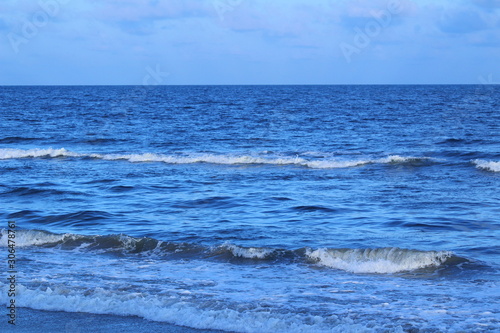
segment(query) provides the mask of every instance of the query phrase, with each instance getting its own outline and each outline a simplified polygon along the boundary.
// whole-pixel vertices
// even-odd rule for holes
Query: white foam
[[[495,172],[500,172],[500,162],[482,160],[477,159],[472,161],[472,163],[474,163],[478,169]]]
[[[15,243],[16,247],[21,247],[34,246],[48,244],[52,243],[56,243],[70,239],[76,239],[84,236],[82,236],[71,234],[55,234],[37,230],[17,230],[16,232]],[[8,233],[6,229],[2,229],[0,239],[0,246],[7,246],[8,242]]]
[[[209,154],[193,153],[182,155],[170,155],[151,153],[125,154],[82,154],[69,151],[63,148],[57,149],[48,148],[50,149],[31,149],[27,150],[17,149],[0,149],[0,159],[44,157],[87,157],[111,161],[118,160],[125,160],[133,163],[150,162],[161,162],[169,164],[184,164],[205,163],[225,165],[249,165],[253,164],[276,165],[293,165],[306,167],[314,169],[323,169],[346,168],[375,163],[387,164],[390,163],[406,163],[415,160],[430,159],[426,157],[404,157],[397,155],[392,155],[385,158],[375,159],[368,159],[346,160],[332,157],[321,159],[308,159],[297,156],[268,156],[264,157],[260,156],[228,154]]]
[[[56,149],[49,148],[45,149],[29,149],[25,150],[21,149],[13,149],[5,148],[0,150],[0,159],[28,158],[49,157],[78,157],[83,155],[69,151],[64,148]]]
[[[344,161],[338,160],[320,160],[318,161],[310,161],[306,163],[304,163],[304,166],[315,169],[321,169],[342,168],[346,168],[364,165],[367,164],[373,163],[373,161],[371,160],[348,160]]]
[[[150,320],[168,323],[200,329],[214,329],[238,332],[258,333],[267,332],[371,332],[368,327],[355,323],[348,318],[344,319],[338,319],[334,316],[326,319],[318,316],[289,313],[272,312],[258,307],[241,311],[223,306],[214,305],[203,308],[194,304],[177,299],[138,293],[131,293],[107,290],[99,287],[93,289],[81,290],[69,289],[65,287],[41,288],[33,290],[27,288],[21,284],[17,284],[16,302],[24,306],[40,310],[95,313],[100,314],[109,314],[127,316],[137,316]],[[0,303],[7,304],[7,284],[0,283]]]
[[[395,248],[377,248],[375,249],[327,249],[307,250],[306,255],[311,259],[324,266],[356,273],[394,273],[441,265],[453,253],[446,251],[420,251]]]
[[[117,154],[107,154],[103,155],[95,154],[90,155],[91,157],[104,159],[105,160],[127,160],[130,162],[163,162],[169,164],[183,164],[204,163],[228,165],[239,164],[264,164],[287,165],[293,164],[304,165],[308,162],[301,158],[296,157],[270,158],[265,158],[246,155],[227,155],[205,154],[195,154],[184,156],[164,155],[160,154],[146,153],[144,154],[125,154],[121,155]]]
[[[235,257],[239,257],[251,259],[264,259],[275,251],[272,249],[264,248],[246,247],[242,247],[231,244],[221,245],[221,249],[226,249],[230,250]]]
[[[391,155],[385,158],[381,158],[374,161],[380,163],[388,164],[389,163],[407,163],[417,161],[428,160],[432,159],[428,157],[424,157],[406,156],[408,157],[397,155]]]

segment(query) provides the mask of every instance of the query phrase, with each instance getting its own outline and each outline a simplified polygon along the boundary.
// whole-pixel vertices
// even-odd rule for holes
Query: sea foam
[[[16,149],[4,148],[0,150],[0,159],[7,159],[26,158],[55,157],[79,157],[84,155],[76,153],[69,151],[64,148],[56,149],[49,148],[45,149],[38,149],[40,148],[32,149]]]
[[[218,249],[222,251],[227,250],[235,257],[245,258],[250,259],[265,259],[276,251],[274,249],[266,248],[246,247],[242,247],[232,244],[226,244],[219,247]]]
[[[476,166],[479,169],[487,171],[496,172],[500,172],[500,162],[481,160],[477,159],[472,161]]]
[[[346,168],[366,165],[367,164],[377,164],[412,163],[431,159],[426,157],[407,157],[396,155],[391,155],[387,157],[375,159],[356,159],[328,158],[317,159],[305,158],[298,155],[292,156],[271,155],[263,156],[228,154],[191,153],[170,155],[155,153],[111,154],[86,153],[86,154],[69,151],[64,148],[56,149],[49,148],[45,149],[0,149],[0,159],[39,158],[50,158],[73,157],[88,158],[112,161],[117,161],[122,160],[134,163],[160,162],[168,164],[190,164],[201,163],[225,165],[292,165],[316,169],[325,169]]]
[[[131,293],[100,288],[77,290],[72,290],[62,286],[57,286],[33,289],[28,288],[18,283],[16,301],[24,306],[39,310],[77,312],[100,314],[109,314],[125,316],[137,316],[150,320],[201,329],[215,329],[236,332],[258,333],[263,332],[302,332],[370,332],[379,325],[375,323],[369,323],[370,329],[366,326],[355,322],[347,317],[343,319],[332,316],[326,319],[318,316],[296,313],[268,311],[259,307],[249,308],[243,311],[226,306],[222,307],[215,302],[206,302],[206,305],[187,302],[182,300],[143,293]],[[7,304],[7,284],[0,283],[0,304]]]
[[[70,240],[74,240],[79,238],[83,238],[84,236],[77,235],[73,234],[57,234],[44,231],[40,230],[17,230],[16,232],[15,243],[16,247],[36,246],[48,244],[56,244]],[[6,247],[8,243],[8,233],[6,229],[2,229],[0,233],[0,247]]]
[[[375,249],[327,249],[307,250],[306,255],[311,259],[321,265],[355,273],[395,273],[429,267],[435,267],[442,264],[453,255],[448,251],[422,251],[394,248],[377,248]]]
[[[388,274],[414,270],[431,267],[437,268],[454,255],[450,251],[424,251],[396,248],[341,249],[329,248],[288,250],[282,249],[262,247],[244,247],[228,243],[213,247],[205,247],[197,244],[168,242],[146,237],[137,238],[122,234],[116,235],[89,236],[74,234],[54,234],[49,232],[37,230],[18,230],[16,234],[16,246],[37,246],[52,247],[61,246],[65,250],[70,251],[74,250],[79,251],[83,250],[98,253],[120,253],[126,255],[135,255],[159,257],[165,258],[170,256],[196,258],[211,258],[224,261],[238,258],[260,260],[286,264],[289,259],[300,262],[312,262],[327,267],[355,273],[367,273]],[[7,247],[7,232],[3,228],[0,235],[0,246]],[[468,261],[463,258],[453,257],[462,261]]]

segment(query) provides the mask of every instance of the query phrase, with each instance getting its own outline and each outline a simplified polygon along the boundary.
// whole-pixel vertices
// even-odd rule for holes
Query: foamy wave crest
[[[406,157],[398,155],[391,155],[387,157],[375,160],[375,162],[380,163],[388,164],[389,163],[415,163],[422,162],[432,159],[429,157],[418,157],[410,156]]]
[[[49,148],[45,149],[29,149],[25,150],[21,149],[10,149],[0,149],[0,159],[30,158],[49,157],[79,157],[84,155],[72,152],[65,149],[64,148],[56,149]]]
[[[310,161],[301,165],[314,169],[327,169],[342,168],[346,168],[360,166],[372,163],[374,162],[370,160],[348,160],[344,161],[336,160],[320,160],[316,161]]]
[[[147,237],[133,237],[121,234],[117,235],[96,235],[56,234],[39,230],[16,230],[16,246],[24,247],[33,246],[39,246],[47,248],[56,248],[67,251],[82,251],[100,254],[104,253],[135,256],[137,255],[158,258],[192,258],[228,261],[239,258],[259,260],[270,262],[289,263],[289,260],[307,263],[312,261],[320,265],[356,273],[395,273],[429,267],[438,267],[443,264],[454,266],[460,262],[468,262],[467,259],[454,256],[450,251],[423,251],[394,248],[356,249],[344,249],[324,248],[316,249],[304,248],[295,250],[260,247],[245,247],[227,243],[217,246],[209,247],[191,243],[180,243],[163,241]],[[0,233],[0,247],[6,247],[8,243],[8,234],[4,228]]]
[[[127,160],[131,162],[162,162],[170,164],[183,164],[204,163],[226,165],[258,164],[267,165],[293,165],[306,167],[315,169],[344,168],[362,165],[372,162],[363,160],[359,161],[322,160],[308,160],[298,156],[292,157],[260,157],[245,155],[228,155],[206,154],[191,156],[176,156],[156,154],[134,154],[132,155],[102,155],[101,159],[109,160],[120,159]],[[96,154],[91,157],[98,157]]]
[[[301,158],[266,158],[243,155],[227,155],[205,154],[197,154],[190,156],[180,156],[147,153],[143,154],[103,154],[91,154],[90,157],[103,159],[104,160],[126,160],[130,162],[161,162],[169,164],[185,164],[204,163],[228,165],[239,164],[269,164],[282,165],[295,164],[302,165],[306,163],[307,161]]]
[[[245,258],[250,259],[264,259],[266,258],[275,252],[275,250],[267,248],[249,247],[242,247],[231,244],[226,244],[219,247],[219,250],[228,251],[235,257]]]
[[[484,160],[480,160],[476,159],[478,160],[473,160],[472,163],[474,163],[478,169],[495,172],[500,172],[500,162],[488,161]]]
[[[405,163],[418,162],[430,159],[426,157],[404,157],[395,155],[384,158],[371,160],[370,159],[354,160],[327,159],[317,160],[310,160],[297,156],[292,157],[288,156],[278,157],[263,157],[244,155],[228,155],[206,154],[196,154],[193,156],[178,156],[147,153],[143,154],[126,154],[122,155],[116,154],[109,154],[105,155],[93,154],[90,157],[108,160],[127,160],[130,162],[163,162],[169,164],[182,164],[205,163],[227,165],[250,164],[290,165],[302,166],[314,169],[322,169],[345,168],[359,166],[376,163],[384,164],[395,163]]]
[[[30,149],[26,150],[18,149],[0,149],[0,159],[28,158],[45,157],[71,157],[90,158],[111,161],[124,160],[132,163],[149,162],[160,162],[168,164],[187,164],[204,163],[224,165],[292,165],[305,167],[313,169],[329,169],[354,167],[369,164],[414,163],[418,163],[431,159],[427,157],[405,157],[397,155],[392,155],[385,158],[374,159],[345,160],[337,158],[314,159],[301,157],[299,155],[293,156],[259,156],[227,154],[208,154],[194,153],[183,155],[170,155],[151,153],[125,154],[82,154],[69,151],[63,148],[57,149],[48,148],[50,149]]]
[[[71,234],[58,234],[50,233],[45,231],[37,230],[16,230],[15,245],[18,247],[36,246],[48,244],[57,244],[63,242],[80,238],[84,238],[82,236]],[[0,235],[0,246],[6,247],[8,244],[8,233],[6,229],[2,229]]]
[[[95,288],[76,290],[61,286],[43,287],[35,289],[30,289],[19,283],[16,287],[16,302],[26,307],[40,310],[74,312],[128,316],[136,316],[150,320],[200,329],[206,329],[253,333],[268,332],[298,333],[315,332],[370,332],[373,327],[373,322],[370,329],[363,325],[355,323],[349,318],[342,319],[332,316],[325,318],[317,316],[298,313],[271,311],[258,307],[248,308],[244,311],[227,304],[222,304],[218,302],[193,303],[177,298],[154,295],[143,292],[131,292],[109,290],[102,288]],[[0,304],[8,304],[8,285],[0,282]]]
[[[355,273],[395,273],[429,267],[438,267],[453,255],[448,251],[421,251],[396,248],[378,248],[376,249],[327,249],[307,250],[306,255],[312,260],[323,266],[339,269]]]
[[[40,230],[16,230],[16,246],[24,247],[33,246],[55,247],[59,246],[66,250],[82,250],[93,251],[98,253],[109,252],[156,255],[167,255],[175,253],[183,253],[187,255],[204,251],[205,249],[193,244],[165,242],[146,237],[137,238],[122,234],[114,235],[97,235],[57,234]],[[8,231],[4,229],[0,231],[0,246],[7,246],[8,242]]]

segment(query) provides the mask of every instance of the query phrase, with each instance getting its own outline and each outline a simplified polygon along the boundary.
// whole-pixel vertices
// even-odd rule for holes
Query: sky
[[[481,84],[500,83],[500,0],[207,0],[0,0],[0,85],[160,85],[211,84]]]

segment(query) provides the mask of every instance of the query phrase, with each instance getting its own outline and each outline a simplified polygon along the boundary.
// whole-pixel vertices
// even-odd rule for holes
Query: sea
[[[9,304],[13,298],[19,310],[24,308],[62,313],[104,314],[172,324],[182,328],[244,332],[500,332],[500,85],[269,85],[247,86],[0,86],[0,242],[3,276],[0,281],[1,327],[7,327]],[[11,270],[15,269],[15,296],[9,296]],[[14,247],[14,267],[8,266],[8,255]]]

